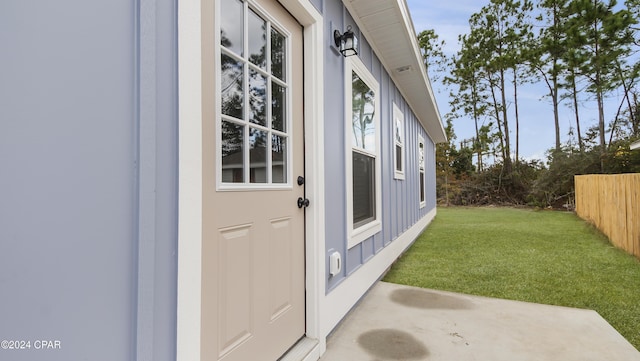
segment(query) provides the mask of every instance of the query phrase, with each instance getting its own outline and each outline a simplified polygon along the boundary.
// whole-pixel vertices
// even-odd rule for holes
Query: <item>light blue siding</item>
[[[9,0],[0,2],[0,175],[0,287],[2,294],[0,305],[0,340],[22,340],[31,342],[29,350],[0,350],[0,360],[134,360],[137,354],[151,355],[153,360],[175,360],[176,249],[177,237],[177,124],[176,21],[175,0],[54,1]],[[140,138],[151,134],[152,138],[146,142],[156,162],[141,182],[141,149]],[[138,290],[142,283],[152,290],[150,317],[139,317]],[[153,254],[139,254],[140,235],[155,235],[151,240]],[[154,33],[141,35],[140,16],[155,21]],[[138,278],[141,258],[152,261],[153,274]],[[59,341],[60,349],[37,350],[36,340]],[[137,6],[151,1],[155,10],[151,14]],[[154,69],[138,61],[143,55],[154,62]],[[154,195],[153,201],[138,201],[142,193]],[[141,128],[142,114],[155,114],[146,118],[147,130]],[[140,224],[142,218],[152,221]],[[153,99],[140,100],[142,95]]]
[[[326,240],[327,256],[337,250],[344,256],[344,267],[341,274],[332,277],[327,273],[327,292],[329,292],[407,230],[435,208],[435,157],[433,143],[422,127],[378,58],[367,40],[359,31],[350,15],[339,0],[324,0],[324,16],[327,29],[335,28],[344,29],[350,24],[360,41],[360,58],[380,84],[380,108],[382,184],[382,231],[374,236],[351,249],[347,249],[346,200],[346,165],[344,96],[344,58],[330,47],[325,54],[325,173],[326,191]],[[392,112],[394,102],[405,116],[405,180],[394,180],[394,148]],[[427,193],[426,207],[420,208],[418,149],[418,134],[425,139],[425,157]]]
[[[311,2],[318,11],[321,11],[323,7],[323,0],[310,0]]]

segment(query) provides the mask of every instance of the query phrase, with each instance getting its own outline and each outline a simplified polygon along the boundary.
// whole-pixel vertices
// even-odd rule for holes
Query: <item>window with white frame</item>
[[[394,139],[394,179],[405,179],[404,133],[404,115],[397,105],[394,102],[393,107],[393,117]]]
[[[423,136],[418,136],[418,150],[419,172],[419,181],[420,207],[422,208],[426,206],[426,200],[425,167],[425,142]]]
[[[220,105],[218,121],[218,180],[219,188],[231,189],[253,187],[291,187],[291,155],[290,149],[292,142],[290,107],[291,87],[289,37],[287,33],[265,15],[260,13],[244,0],[223,0],[220,5],[222,15],[220,23],[220,40],[218,46],[220,61],[218,72]]]
[[[347,170],[347,202],[348,246],[352,247],[381,231],[381,188],[380,155],[379,86],[376,80],[357,57],[350,57],[345,59],[346,65],[345,73],[346,135],[345,139],[347,152],[346,158]]]

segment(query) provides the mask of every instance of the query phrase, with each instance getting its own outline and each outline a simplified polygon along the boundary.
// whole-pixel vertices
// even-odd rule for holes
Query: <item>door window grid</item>
[[[289,99],[290,95],[286,62],[288,58],[288,38],[267,17],[259,15],[247,2],[238,0],[223,0],[221,4],[220,47],[220,108],[219,135],[221,158],[219,169],[219,178],[222,184],[237,186],[247,185],[258,186],[271,185],[290,186],[289,152],[290,146]],[[237,19],[241,13],[241,20]]]

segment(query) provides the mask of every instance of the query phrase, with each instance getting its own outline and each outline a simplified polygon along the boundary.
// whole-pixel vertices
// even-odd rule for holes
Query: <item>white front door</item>
[[[304,175],[302,72],[302,27],[276,0],[220,0],[212,4],[203,4],[203,144],[204,160],[203,169],[202,326],[202,360],[276,360],[304,335],[305,326],[304,261],[304,203],[299,209],[298,198],[304,199],[304,185],[298,184],[298,177]]]

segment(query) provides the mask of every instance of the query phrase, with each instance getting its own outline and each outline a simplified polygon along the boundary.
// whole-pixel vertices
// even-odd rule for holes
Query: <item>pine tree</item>
[[[562,56],[565,52],[567,48],[566,41],[566,8],[569,0],[543,0],[538,3],[538,7],[542,12],[537,19],[543,23],[539,36],[536,40],[537,46],[533,47],[529,60],[532,68],[536,70],[544,81],[548,88],[553,107],[555,134],[555,152],[561,151],[561,135],[559,117],[559,110],[560,98],[559,94],[560,86],[560,78],[566,69],[566,67],[562,60]]]
[[[634,21],[630,12],[625,9],[616,11],[617,0],[609,0],[608,4],[600,0],[572,0],[569,7],[572,15],[569,21],[570,45],[574,45],[579,57],[585,60],[578,67],[582,76],[586,77],[588,84],[587,91],[595,96],[598,110],[599,147],[602,155],[606,153],[604,102],[606,95],[616,88],[621,84],[621,80],[616,71],[616,63],[628,55],[634,37],[629,30]]]

